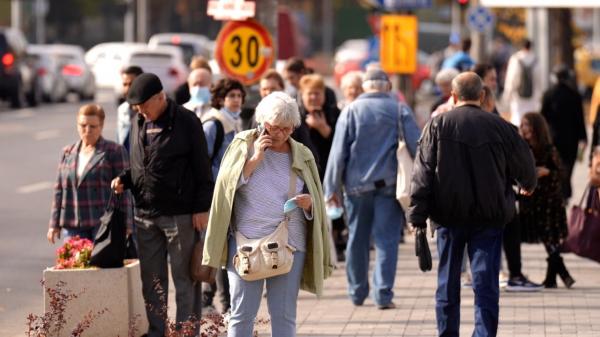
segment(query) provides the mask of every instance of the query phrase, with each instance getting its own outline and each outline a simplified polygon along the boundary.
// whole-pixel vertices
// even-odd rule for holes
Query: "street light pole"
[[[125,4],[126,8],[124,19],[124,42],[135,42],[135,21],[134,4],[134,0],[125,0]]]
[[[146,42],[147,38],[147,0],[137,0],[137,42]]]
[[[268,30],[272,37],[273,41],[273,60],[275,61],[279,58],[277,57],[278,49],[278,0],[256,0],[256,20],[259,22]]]
[[[21,7],[22,5],[20,0],[11,0],[11,27],[17,29],[21,29],[22,25],[21,19],[22,19],[21,15],[22,9]]]

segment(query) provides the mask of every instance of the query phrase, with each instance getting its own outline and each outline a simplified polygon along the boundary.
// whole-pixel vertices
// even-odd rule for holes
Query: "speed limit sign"
[[[273,48],[272,39],[268,31],[255,20],[250,19],[245,21],[231,21],[225,24],[218,35],[216,42],[215,58],[220,66],[221,71],[229,77],[236,79],[246,85],[253,84],[260,80],[261,76],[268,70],[271,65],[273,58]]]

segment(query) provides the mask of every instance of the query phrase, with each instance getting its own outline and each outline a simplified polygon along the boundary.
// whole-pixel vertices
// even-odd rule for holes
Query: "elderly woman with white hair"
[[[452,80],[460,73],[454,68],[448,68],[440,70],[436,75],[435,78],[435,83],[440,91],[440,95],[439,99],[435,101],[431,107],[430,112],[434,112],[442,105],[446,104],[451,98],[451,94],[452,86],[451,88]]]
[[[342,100],[338,102],[338,107],[341,111],[347,105],[356,99],[359,95],[363,93],[362,85],[364,73],[360,71],[350,71],[343,76],[340,82],[340,88],[342,92],[343,98]]]
[[[217,179],[212,203],[202,263],[216,268],[227,267],[230,282],[231,312],[228,329],[228,337],[252,337],[255,318],[260,305],[263,288],[266,281],[267,299],[273,336],[296,336],[296,317],[297,297],[300,288],[320,295],[323,288],[323,280],[331,274],[333,268],[330,256],[325,206],[319,175],[314,157],[310,150],[290,137],[294,129],[300,125],[300,117],[296,101],[283,92],[274,92],[263,98],[256,108],[256,118],[259,128],[238,133],[227,149]],[[291,257],[291,269],[283,274],[252,279],[253,267],[258,265],[257,256],[247,255],[258,249],[264,254],[272,245],[261,240],[281,233],[288,234],[282,249],[289,249]],[[275,260],[286,259],[277,251]],[[282,225],[288,232],[279,232]]]

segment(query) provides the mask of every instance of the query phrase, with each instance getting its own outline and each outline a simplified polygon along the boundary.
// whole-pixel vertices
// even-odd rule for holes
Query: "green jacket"
[[[324,198],[319,176],[314,157],[309,149],[291,138],[289,140],[293,159],[292,167],[298,176],[303,179],[313,200],[313,220],[307,222],[307,234],[306,255],[301,284],[301,289],[314,293],[320,296],[323,288],[323,280],[331,275],[333,268],[331,260],[329,244],[329,237]],[[254,141],[256,134],[255,130],[248,130],[237,134],[225,152],[216,182],[212,201],[206,238],[204,247],[202,264],[218,268],[225,266],[227,262],[227,235],[229,228],[235,196],[236,188],[246,160],[249,143]]]

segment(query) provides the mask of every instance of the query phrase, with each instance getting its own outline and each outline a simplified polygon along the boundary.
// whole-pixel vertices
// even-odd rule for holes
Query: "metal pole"
[[[451,34],[457,35],[461,36],[461,20],[462,22],[461,16],[462,12],[459,4],[455,1],[453,1],[451,7]]]
[[[261,0],[256,2],[256,19],[268,30],[272,37],[273,41],[273,60],[277,60],[278,38],[278,0]]]
[[[137,42],[146,42],[147,38],[147,0],[137,0]]]
[[[22,25],[21,8],[22,4],[20,0],[11,0],[11,27],[17,29],[21,29]]]
[[[593,46],[595,50],[600,50],[600,8],[594,8],[593,11]]]
[[[126,6],[126,10],[124,18],[124,42],[135,42],[135,21],[134,4],[134,0],[126,0],[125,2]]]
[[[536,56],[540,62],[541,76],[541,82],[542,91],[546,90],[549,87],[550,81],[551,66],[550,57],[551,52],[550,47],[550,29],[541,29],[541,27],[549,27],[549,12],[547,8],[537,8],[535,13],[537,24],[537,35],[535,35],[534,44],[534,48],[536,52]]]
[[[333,9],[333,5],[331,0],[323,0],[322,5],[323,25],[321,26],[323,30],[322,41],[322,52],[328,55],[331,55],[333,51],[333,37],[334,33],[333,30],[334,14]]]
[[[35,17],[36,25],[35,23],[36,31],[36,43],[41,44],[45,43],[46,28],[45,25],[45,19],[48,9],[48,5],[47,0],[35,0],[34,7]]]
[[[471,34],[472,46],[470,54],[477,63],[483,62],[486,56],[485,53],[485,48],[486,42],[485,35],[472,29]],[[479,0],[474,0],[469,3],[471,8],[477,7],[479,4]]]

